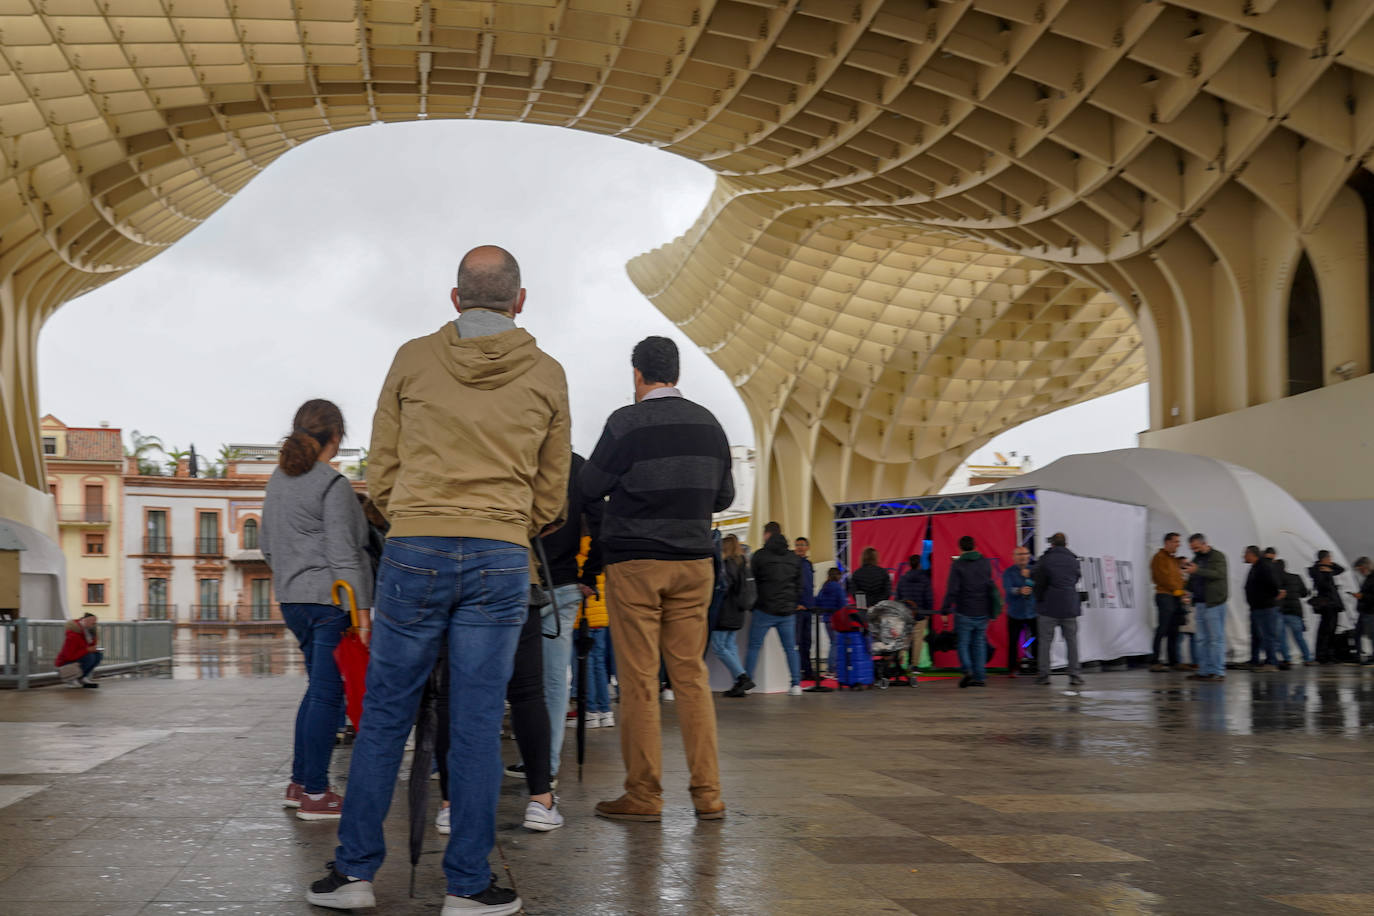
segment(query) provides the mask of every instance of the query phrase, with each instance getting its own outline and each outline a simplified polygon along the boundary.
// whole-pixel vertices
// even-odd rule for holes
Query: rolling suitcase
[[[864,634],[861,630],[835,633],[837,650],[836,663],[836,680],[841,687],[857,687],[873,685],[874,680],[874,670],[872,657]]]

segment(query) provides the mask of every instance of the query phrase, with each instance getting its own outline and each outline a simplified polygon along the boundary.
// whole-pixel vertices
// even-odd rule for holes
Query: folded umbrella
[[[334,651],[334,657],[345,687],[346,707],[347,716],[356,730],[360,730],[367,670],[370,654],[360,632],[359,615],[355,593],[351,585],[343,580],[335,580],[331,590],[331,598],[335,605],[346,607],[340,597],[340,590],[347,597],[346,609],[350,612],[351,624]]]
[[[437,708],[440,692],[447,689],[444,675],[447,667],[447,654],[442,652],[424,687],[416,721],[415,747],[412,758],[407,795],[409,811],[409,848],[411,869],[410,884],[410,897],[415,898],[416,871],[428,822],[428,809],[427,802],[429,779],[434,763],[438,724]]]
[[[586,611],[586,601],[584,597],[581,606],[580,614],[574,636],[574,645],[577,656],[577,671],[576,675],[578,706],[576,722],[576,749],[579,781],[581,781],[586,744],[587,690],[587,672],[589,653],[594,644]]]

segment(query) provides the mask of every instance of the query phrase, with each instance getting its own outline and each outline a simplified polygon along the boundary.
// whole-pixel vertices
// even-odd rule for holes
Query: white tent
[[[1242,589],[1248,569],[1242,557],[1245,546],[1276,547],[1279,558],[1285,558],[1290,571],[1304,575],[1320,549],[1330,549],[1337,562],[1349,570],[1350,565],[1333,540],[1302,504],[1273,482],[1248,469],[1216,459],[1159,449],[1138,448],[1067,456],[1043,468],[993,485],[991,490],[1041,489],[1138,505],[1147,508],[1147,545],[1150,552],[1158,548],[1165,533],[1176,531],[1186,539],[1192,533],[1204,533],[1211,545],[1227,554],[1231,581],[1228,623],[1228,655],[1234,660],[1248,655],[1249,619]],[[1339,578],[1342,592],[1356,589],[1353,573],[1348,572]],[[1353,601],[1346,597],[1347,607],[1341,626],[1354,624]],[[1304,602],[1309,624],[1307,636],[1310,646],[1316,635],[1311,613]]]

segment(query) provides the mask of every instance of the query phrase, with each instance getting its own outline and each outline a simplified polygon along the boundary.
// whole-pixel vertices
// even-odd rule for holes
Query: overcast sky
[[[75,427],[100,422],[159,435],[166,443],[214,454],[222,443],[269,443],[288,433],[293,412],[308,397],[326,397],[340,404],[350,429],[347,445],[366,445],[378,389],[398,345],[432,331],[454,315],[447,297],[461,253],[478,244],[501,244],[520,260],[529,297],[521,322],[568,371],[576,449],[588,454],[608,413],[632,400],[629,348],[649,333],[675,337],[683,351],[683,390],[717,414],[734,444],[753,444],[747,413],[725,376],[636,290],[624,271],[626,261],[679,235],[703,209],[714,181],[706,167],[645,146],[569,130],[487,122],[435,122],[359,128],[314,140],[284,156],[203,225],[154,261],[61,309],[46,325],[39,342],[40,409]],[[1063,454],[1130,446],[1146,422],[1144,386],[1099,402],[1062,411],[1005,435],[984,450],[1029,452],[1040,466]]]

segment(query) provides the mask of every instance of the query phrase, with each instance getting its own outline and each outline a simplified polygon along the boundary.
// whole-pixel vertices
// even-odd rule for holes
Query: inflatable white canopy
[[[1231,581],[1228,621],[1228,656],[1233,660],[1249,657],[1249,620],[1242,586],[1249,568],[1242,558],[1245,546],[1274,547],[1291,572],[1298,572],[1311,587],[1306,572],[1320,549],[1329,549],[1338,563],[1348,571],[1338,579],[1343,594],[1358,588],[1348,559],[1303,505],[1272,481],[1248,469],[1216,459],[1159,449],[1138,448],[1067,456],[1039,470],[995,484],[989,490],[1039,489],[1141,506],[1146,509],[1146,579],[1149,558],[1159,547],[1166,532],[1177,531],[1186,539],[1191,533],[1201,533],[1228,558]],[[1343,628],[1354,624],[1353,600],[1345,596],[1346,610],[1340,623]],[[1304,601],[1310,646],[1316,637],[1309,606]],[[1050,531],[1041,530],[1037,552],[1043,551]],[[1146,606],[1153,626],[1154,612],[1152,598]],[[1071,550],[1076,547],[1073,531],[1068,533]]]

